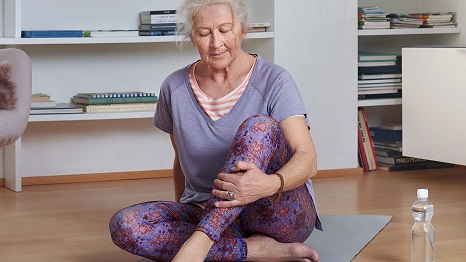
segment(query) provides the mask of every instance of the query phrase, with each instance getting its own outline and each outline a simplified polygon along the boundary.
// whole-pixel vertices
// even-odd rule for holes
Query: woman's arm
[[[255,164],[241,161],[230,170],[233,172],[242,172],[243,176],[232,176],[228,174],[220,173],[214,183],[219,189],[215,189],[211,192],[216,196],[226,200],[226,191],[232,191],[236,193],[235,200],[231,201],[221,201],[214,203],[218,207],[229,207],[248,204],[262,198],[271,196],[278,192],[282,182],[278,176],[263,173]],[[284,186],[283,191],[287,191],[303,185],[306,181],[317,173],[316,154],[315,150],[304,116],[296,116],[284,119],[280,123],[284,136],[291,148],[293,154],[289,161],[278,171],[284,177]]]
[[[175,154],[173,166],[173,176],[175,191],[175,199],[179,204],[182,195],[185,189],[185,179],[184,174],[181,168],[181,166],[179,160],[177,148],[174,139],[173,135],[169,135],[174,149]]]
[[[285,137],[291,148],[293,155],[289,161],[279,170],[277,171],[283,175],[285,182],[284,191],[296,188],[306,182],[306,181],[317,174],[317,157],[314,145],[307,126],[304,116],[293,116],[285,119],[279,122]],[[276,184],[278,184],[277,191],[280,185],[280,181],[277,176],[275,176]]]

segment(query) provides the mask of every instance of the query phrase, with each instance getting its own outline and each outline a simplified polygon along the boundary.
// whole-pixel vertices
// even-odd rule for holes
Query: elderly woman
[[[185,0],[177,12],[182,19],[179,31],[190,38],[201,59],[171,74],[162,85],[154,121],[156,126],[170,135],[175,153],[173,169],[176,202],[152,202],[137,204],[117,212],[109,224],[114,243],[128,252],[159,261],[319,261],[319,255],[315,250],[303,244],[315,227],[321,229],[310,178],[316,174],[316,154],[308,128],[305,108],[296,85],[286,70],[265,60],[258,55],[245,53],[241,46],[247,31],[247,14],[245,5],[242,0]]]

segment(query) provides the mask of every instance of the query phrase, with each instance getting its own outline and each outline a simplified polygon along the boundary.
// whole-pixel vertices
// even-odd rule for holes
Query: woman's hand
[[[214,183],[218,188],[212,189],[212,194],[220,199],[224,199],[224,201],[219,201],[215,203],[216,207],[230,207],[244,205],[251,203],[259,199],[270,196],[277,192],[280,187],[280,181],[278,177],[268,175],[263,172],[253,163],[239,161],[231,170],[233,174],[220,173]],[[227,199],[229,190],[234,193],[234,199],[230,201]]]

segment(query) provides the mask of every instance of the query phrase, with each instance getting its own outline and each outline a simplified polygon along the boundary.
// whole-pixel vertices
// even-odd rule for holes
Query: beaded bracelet
[[[276,194],[277,194],[277,197],[274,199],[272,199],[269,195],[268,199],[272,202],[279,202],[280,199],[282,195],[284,187],[284,179],[282,175],[280,173],[276,172],[277,173],[273,173],[279,177],[281,184],[279,189]]]

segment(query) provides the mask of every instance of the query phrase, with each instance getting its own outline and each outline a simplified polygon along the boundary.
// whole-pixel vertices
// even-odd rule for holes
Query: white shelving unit
[[[0,38],[0,45],[19,45],[17,46],[26,45],[57,45],[90,44],[112,44],[147,43],[168,43],[176,41],[176,36],[141,36],[139,37],[93,37],[71,38]],[[274,35],[273,32],[260,32],[256,33],[250,33],[247,35],[247,39],[262,39],[273,38]]]
[[[121,0],[114,2],[110,7],[107,0],[82,0],[77,3],[70,3],[59,0],[48,0],[46,4],[33,0],[0,0],[0,48],[20,48],[30,55],[33,66],[33,93],[48,93],[59,102],[66,102],[76,92],[89,92],[89,86],[97,86],[94,92],[122,91],[131,86],[136,86],[137,91],[147,91],[156,92],[165,77],[172,72],[199,57],[193,48],[181,51],[175,47],[176,36],[167,36],[76,38],[21,38],[21,30],[79,29],[84,30],[113,29],[135,29],[139,24],[138,13],[145,10],[174,9],[180,4],[182,0],[161,0],[157,1],[143,0],[137,2]],[[39,147],[52,145],[53,149],[47,150],[61,150],[64,156],[69,152],[59,144],[67,143],[74,138],[60,130],[103,121],[91,130],[89,135],[79,134],[80,139],[87,139],[86,144],[90,144],[95,140],[96,148],[101,149],[98,145],[105,139],[111,141],[111,133],[122,131],[104,127],[108,121],[117,120],[122,127],[130,125],[139,119],[148,123],[154,112],[123,112],[121,113],[98,113],[39,115],[31,115],[29,121],[38,131],[18,140],[14,144],[4,148],[4,157],[3,164],[6,187],[16,191],[21,191],[21,180],[24,168],[38,163],[26,163],[29,159],[22,154],[23,148],[42,132],[59,134],[60,139],[54,139],[53,135],[41,144],[33,141],[35,146],[28,146],[29,151],[36,151]],[[250,21],[268,21],[273,23],[268,32],[248,33],[246,46],[253,52],[259,53],[273,62],[274,18],[274,1],[266,0],[249,1],[251,13]],[[142,150],[133,145],[133,150],[151,154],[155,157],[163,157],[164,152],[155,152],[154,146],[140,145],[146,150]],[[130,167],[114,167],[121,163],[117,161],[114,165],[108,164],[107,170],[101,168],[103,173],[123,169],[135,169]],[[135,156],[130,151],[117,153],[109,149],[109,153]],[[79,160],[68,162],[79,169]],[[126,135],[142,140],[140,132],[136,130],[136,136]],[[132,144],[125,140],[130,149]],[[146,139],[153,141],[153,136]]]
[[[461,29],[457,27],[455,28],[423,28],[401,29],[382,29],[362,30],[358,30],[358,35],[361,36],[371,36],[404,35],[415,35],[438,34],[445,34],[460,33]]]
[[[457,27],[455,28],[427,28],[405,29],[385,29],[363,30],[358,30],[358,35],[360,38],[363,37],[391,36],[404,36],[427,35],[434,35],[453,34],[457,34],[461,33],[461,28]],[[358,100],[358,106],[361,107],[377,106],[398,105],[402,104],[402,98],[393,98],[391,99],[372,99]]]
[[[378,6],[388,13],[400,13],[404,14],[428,12],[456,12],[454,19],[457,23],[457,27],[453,28],[436,28],[390,29],[358,30],[358,51],[364,51],[394,53],[402,55],[401,48],[408,46],[416,46],[456,44],[464,42],[465,38],[461,33],[465,23],[463,15],[466,5],[463,1],[456,0],[445,2],[430,0],[395,0],[391,1],[371,0],[358,0],[358,6]],[[366,112],[368,120],[370,126],[374,126],[384,122],[403,122],[403,129],[405,126],[405,119],[402,119],[402,107],[404,113],[406,100],[400,98],[394,99],[382,99],[358,100],[358,107],[366,107]],[[406,58],[402,57],[403,64]],[[403,83],[405,70],[403,70]],[[419,67],[429,66],[424,64]]]
[[[359,100],[358,103],[358,107],[364,107],[377,106],[396,105],[401,105],[402,103],[402,99],[400,98],[394,98],[390,99],[375,99]]]
[[[126,119],[135,119],[148,118],[152,118],[155,112],[116,112],[114,113],[93,113],[71,114],[57,114],[35,115],[30,115],[29,122],[43,122],[64,121],[76,121],[99,120],[103,120]]]

